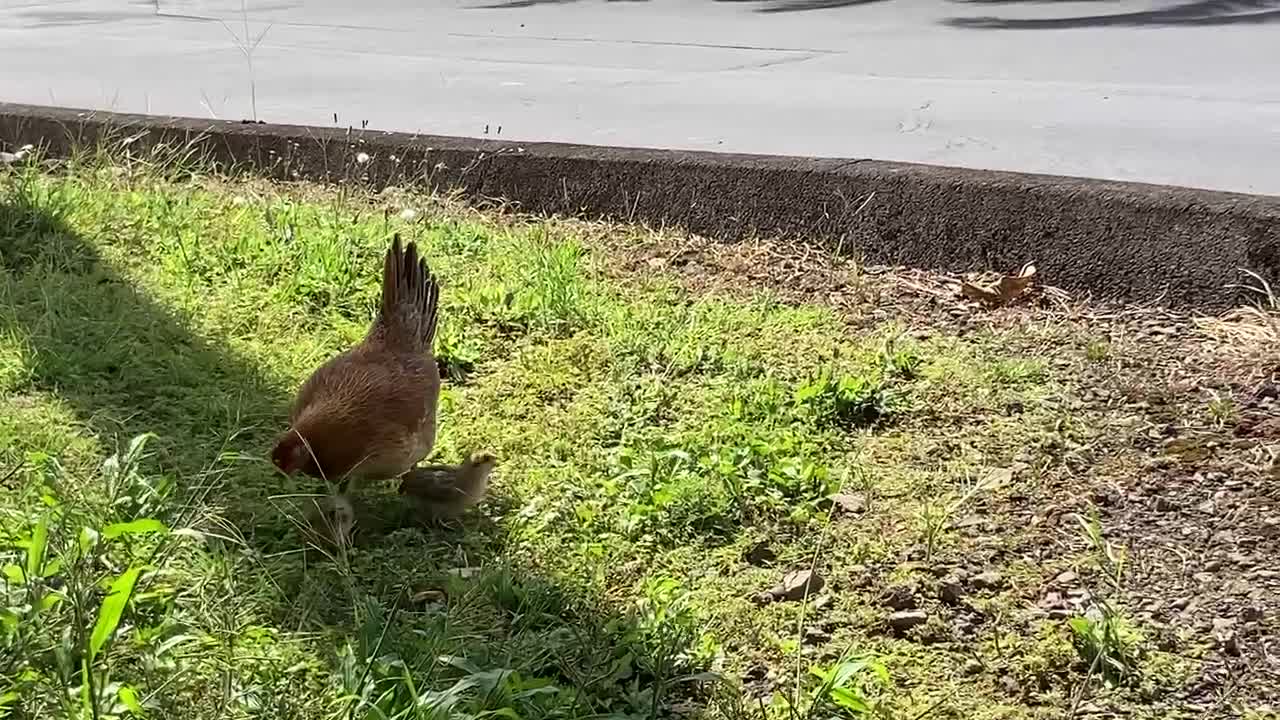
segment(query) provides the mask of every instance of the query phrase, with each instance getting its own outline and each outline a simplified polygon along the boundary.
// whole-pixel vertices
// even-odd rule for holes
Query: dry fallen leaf
[[[961,282],[960,287],[961,293],[964,297],[980,301],[992,305],[1002,305],[1011,302],[1023,294],[1032,284],[1036,271],[1034,264],[1027,263],[1017,275],[1002,276],[995,289],[968,282]]]

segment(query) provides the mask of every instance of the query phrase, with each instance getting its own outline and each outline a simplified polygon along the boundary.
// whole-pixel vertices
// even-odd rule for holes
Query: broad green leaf
[[[830,691],[831,699],[838,705],[844,708],[857,713],[870,713],[870,706],[860,697],[851,690],[844,688],[835,688]]]
[[[142,567],[134,565],[124,572],[113,582],[106,596],[103,600],[91,635],[89,653],[89,662],[92,663],[101,650],[114,634],[132,594]]]
[[[0,571],[9,584],[16,585],[21,585],[25,584],[25,576],[22,568],[15,564],[6,564]]]
[[[145,712],[139,700],[136,690],[128,685],[122,685],[118,691],[118,696],[121,702],[134,716],[141,717],[145,717]]]
[[[64,596],[55,592],[50,592],[43,595],[37,604],[37,608],[42,612],[49,610],[63,600],[64,600]]]
[[[43,567],[48,538],[48,516],[42,516],[35,526],[27,553],[26,578],[36,578],[41,576]]]
[[[103,531],[103,536],[108,539],[113,539],[126,534],[166,533],[168,529],[165,524],[157,520],[149,518],[143,518],[131,522],[108,525]]]

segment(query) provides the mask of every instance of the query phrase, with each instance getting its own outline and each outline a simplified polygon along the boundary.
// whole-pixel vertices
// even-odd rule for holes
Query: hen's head
[[[299,433],[295,429],[291,429],[279,438],[271,453],[273,465],[286,475],[293,475],[300,472],[305,472],[315,465],[311,451]]]

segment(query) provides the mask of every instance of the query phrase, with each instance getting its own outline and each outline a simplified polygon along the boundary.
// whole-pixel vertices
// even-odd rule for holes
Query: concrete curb
[[[867,262],[947,271],[1012,270],[1034,260],[1044,281],[1080,296],[1208,310],[1224,309],[1243,299],[1233,284],[1249,281],[1244,269],[1280,283],[1280,197],[1242,195],[1172,187],[863,160],[741,155],[494,141],[357,130],[146,116],[0,103],[0,140],[7,145],[40,144],[57,157],[108,138],[128,138],[131,149],[145,149],[160,143],[187,145],[208,153],[222,168],[248,170],[274,179],[366,183],[375,188],[414,185],[437,191],[460,190],[467,197],[508,199],[524,212],[569,215],[672,226],[726,241],[756,235],[782,237],[857,253]]]

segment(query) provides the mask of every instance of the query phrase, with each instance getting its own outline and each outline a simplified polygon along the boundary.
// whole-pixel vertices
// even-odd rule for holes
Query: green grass
[[[0,477],[7,477],[0,503],[0,705],[18,717],[524,718],[653,717],[692,713],[725,717],[1038,717],[1089,677],[1066,624],[1001,625],[1022,602],[1006,589],[985,593],[982,629],[974,636],[949,636],[949,612],[930,597],[942,574],[968,564],[978,541],[951,522],[979,507],[999,519],[1003,499],[1071,455],[1071,419],[1048,400],[1064,392],[1046,362],[987,332],[914,338],[892,321],[856,331],[828,307],[784,303],[763,290],[742,294],[692,292],[667,273],[618,276],[608,248],[588,241],[596,226],[487,216],[407,193],[397,197],[224,179],[97,157],[42,170],[31,164],[0,173]],[[446,373],[436,459],[456,461],[472,450],[491,449],[500,459],[491,497],[455,528],[395,528],[334,554],[306,545],[292,497],[322,488],[275,475],[264,458],[298,382],[325,358],[362,338],[377,300],[380,259],[394,232],[419,243],[444,285],[437,353]],[[901,638],[887,631],[878,592],[890,583],[911,583],[931,611],[932,623]],[[811,567],[826,577],[829,601],[758,606],[749,599],[792,569]],[[1010,486],[986,487],[981,479],[1028,448],[1036,451],[1036,466]],[[873,500],[861,517],[833,517],[827,497],[843,489]],[[997,563],[1013,583],[1031,584],[1056,571],[1010,558]],[[778,556],[772,568],[750,566],[743,553],[764,539]],[[1040,684],[1025,697],[1000,694],[1004,675]],[[828,626],[825,641],[802,640],[814,623]],[[976,655],[985,671],[961,670]]]

